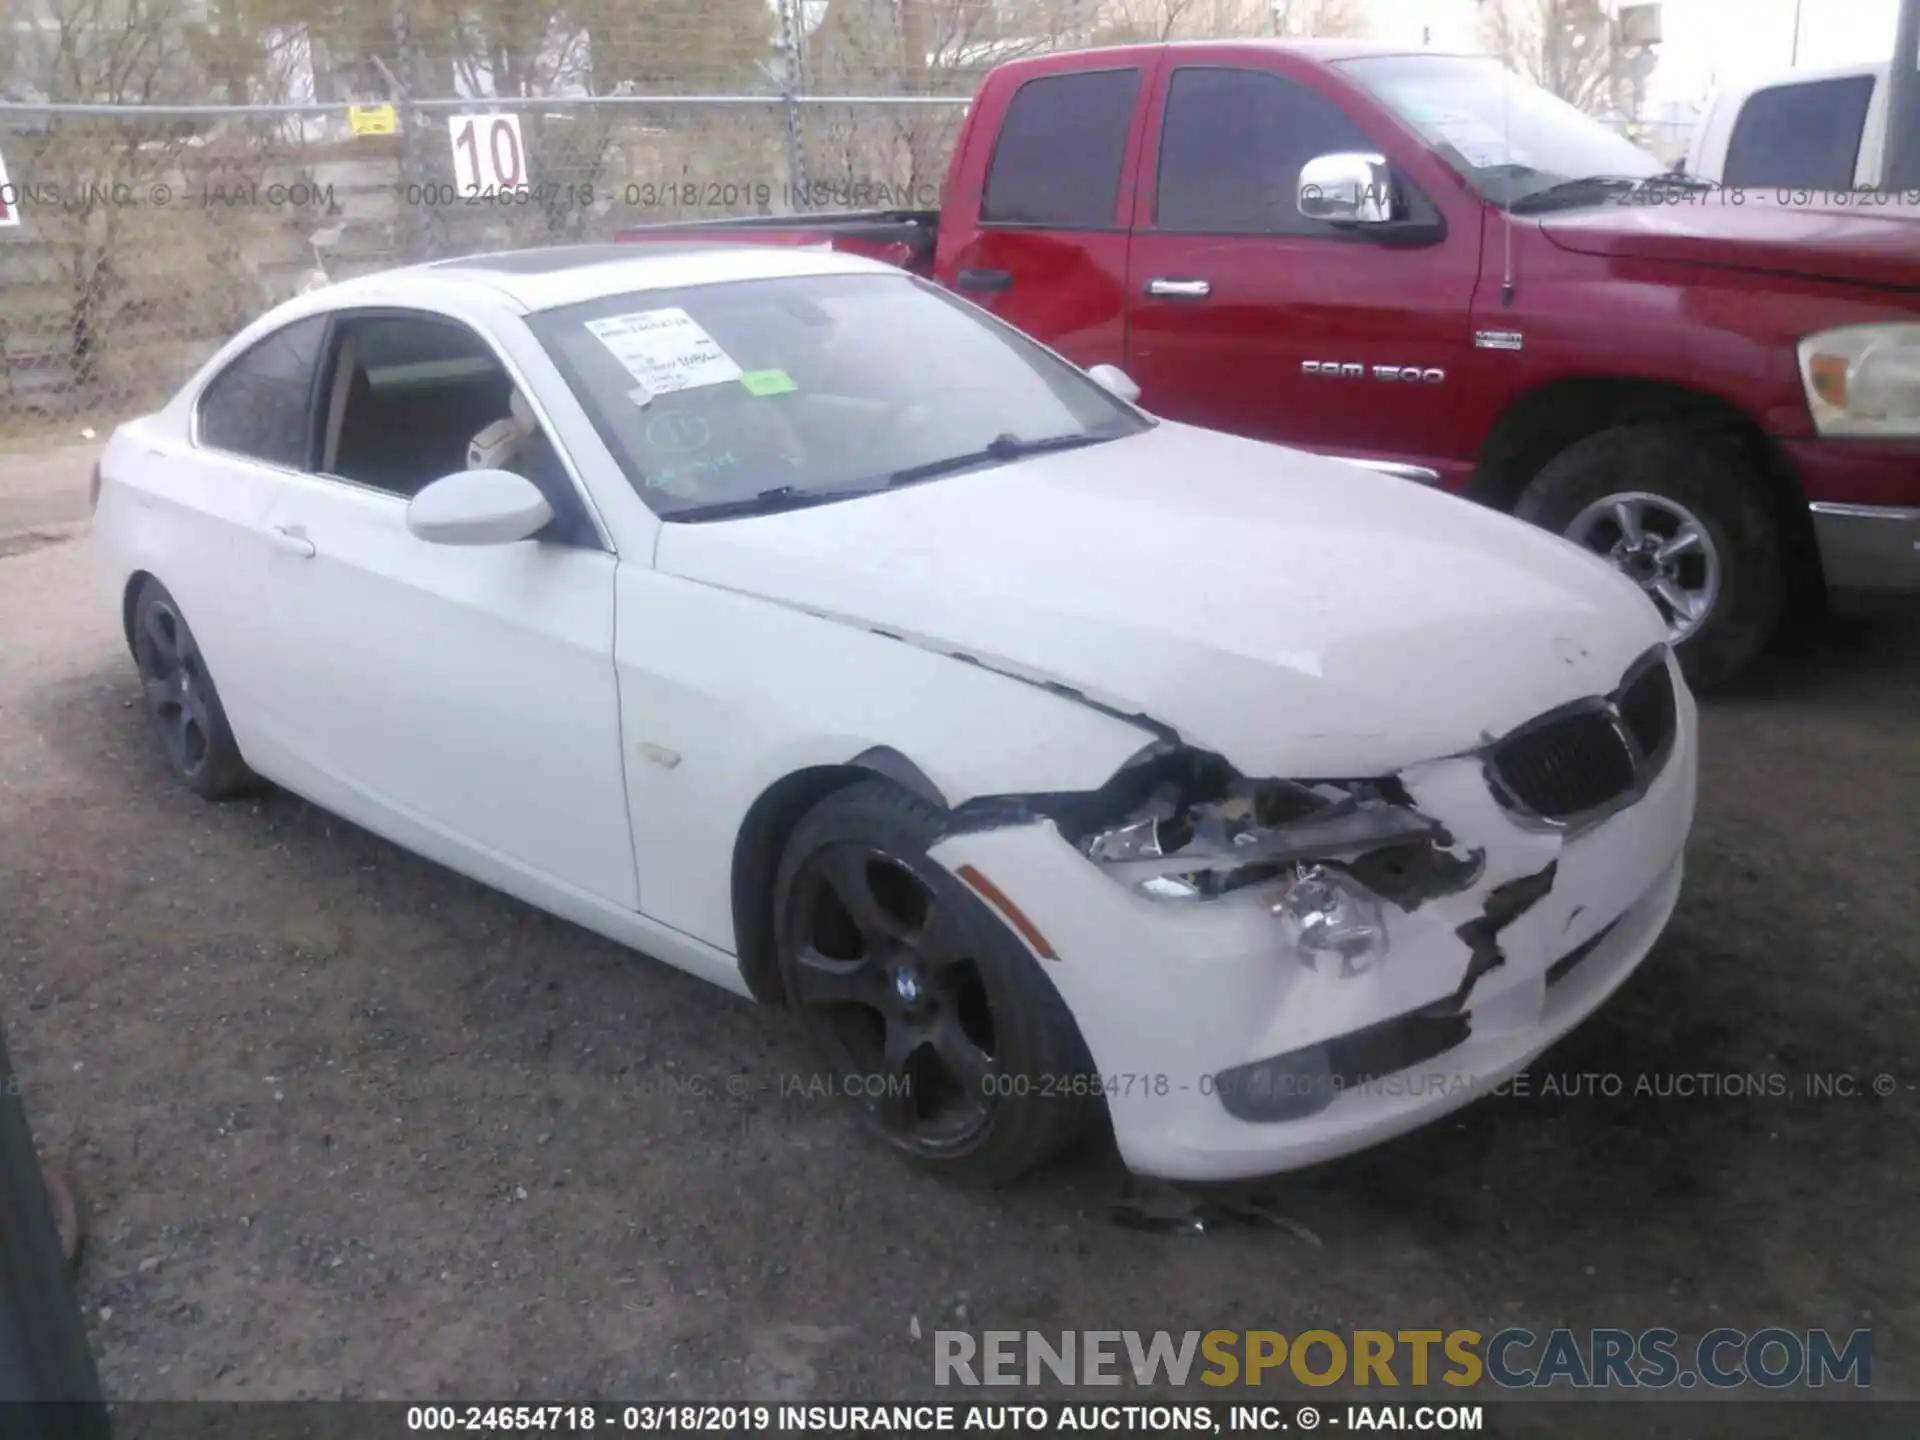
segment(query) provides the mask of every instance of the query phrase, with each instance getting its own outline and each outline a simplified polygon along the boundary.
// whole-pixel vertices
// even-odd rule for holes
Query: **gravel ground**
[[[1826,624],[1792,637],[1746,683],[1705,707],[1704,793],[1687,890],[1667,938],[1622,994],[1532,1071],[1526,1095],[1495,1098],[1386,1148],[1260,1187],[1289,1224],[1152,1235],[1113,1222],[1126,1178],[1097,1144],[1013,1192],[982,1197],[930,1182],[863,1140],[834,1104],[788,1090],[813,1070],[792,1023],[438,869],[284,794],[210,807],[169,782],[137,701],[134,673],[74,529],[52,524],[0,545],[0,1006],[43,1147],[76,1181],[90,1230],[79,1283],[106,1387],[113,1398],[895,1398],[932,1395],[933,1328],[1499,1328],[1507,1324],[1875,1329],[1875,1391],[1916,1397],[1920,1064],[1915,1048],[1920,920],[1920,628],[1905,622]],[[1635,1079],[1725,1075],[1786,1093],[1635,1097]],[[1859,1094],[1808,1094],[1827,1075],[1852,1076]]]

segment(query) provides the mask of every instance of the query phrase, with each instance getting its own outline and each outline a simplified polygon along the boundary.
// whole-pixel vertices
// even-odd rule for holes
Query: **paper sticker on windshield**
[[[1453,111],[1436,110],[1424,116],[1419,123],[1443,143],[1451,145],[1470,164],[1476,167],[1491,167],[1506,163],[1510,160],[1508,138],[1502,131],[1475,115]]]
[[[729,382],[740,379],[743,371],[683,309],[675,307],[626,314],[589,322],[586,327],[606,346],[623,368],[652,396]]]

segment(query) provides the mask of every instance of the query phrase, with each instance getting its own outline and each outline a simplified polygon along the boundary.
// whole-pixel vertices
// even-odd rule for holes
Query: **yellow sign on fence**
[[[397,117],[395,109],[391,104],[359,105],[349,107],[349,117],[352,130],[355,135],[391,135],[397,132]]]

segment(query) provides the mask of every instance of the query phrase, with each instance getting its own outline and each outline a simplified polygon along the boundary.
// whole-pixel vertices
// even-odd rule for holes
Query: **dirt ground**
[[[782,1092],[814,1071],[793,1024],[436,868],[284,794],[210,807],[169,782],[139,707],[134,672],[72,526],[0,544],[0,1005],[42,1144],[77,1181],[90,1230],[78,1287],[113,1398],[933,1398],[933,1329],[1622,1327],[1873,1328],[1875,1392],[1919,1399],[1920,1159],[1920,623],[1888,621],[1808,627],[1704,712],[1704,791],[1686,891],[1668,937],[1623,993],[1533,1069],[1528,1087],[1371,1153],[1260,1187],[1292,1225],[1144,1234],[1111,1218],[1125,1174],[1098,1144],[1013,1192],[983,1197],[931,1182],[864,1140],[833,1102]],[[1735,1077],[1664,1099],[1633,1095],[1640,1077]],[[1809,1094],[1830,1076],[1849,1076],[1854,1094]]]

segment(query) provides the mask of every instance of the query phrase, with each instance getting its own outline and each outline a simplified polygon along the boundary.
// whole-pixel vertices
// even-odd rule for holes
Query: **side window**
[[[325,473],[408,498],[442,476],[467,468],[469,446],[484,429],[510,418],[511,381],[484,342],[460,324],[423,317],[371,317],[346,320],[333,358],[320,469]]]
[[[464,325],[427,316],[381,315],[345,319],[331,359],[320,472],[408,499],[434,480],[471,467],[505,469],[523,475],[541,489],[556,513],[546,537],[591,546],[599,543],[561,458],[490,346]]]
[[[1769,88],[1753,93],[1743,105],[1730,138],[1722,182],[1729,186],[1788,187],[1836,190],[1852,189],[1864,125],[1874,83],[1871,75]]]
[[[1333,233],[1333,227],[1298,214],[1298,180],[1305,163],[1325,153],[1376,150],[1350,118],[1332,102],[1296,82],[1265,71],[1186,66],[1172,73],[1162,126],[1155,207],[1155,227],[1164,230],[1230,234],[1319,235]]]
[[[243,352],[205,387],[198,404],[198,438],[202,444],[289,468],[304,469],[309,462],[314,372],[326,333],[326,317],[312,317],[283,327]]]
[[[1004,116],[987,177],[980,218],[983,224],[1017,224],[1069,229],[1103,229],[1113,227],[1125,149],[1140,85],[1138,69],[1072,73],[1029,80],[1016,91]]]

